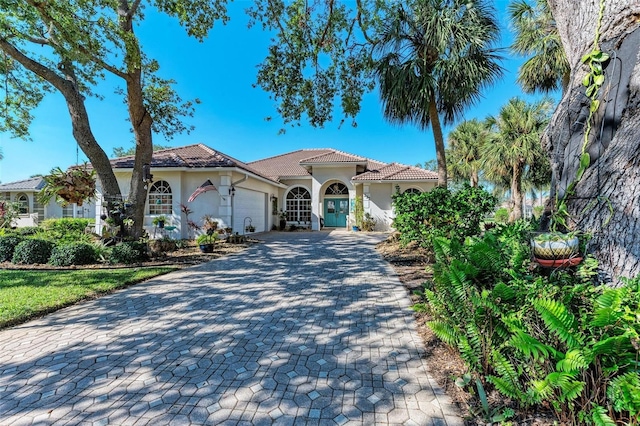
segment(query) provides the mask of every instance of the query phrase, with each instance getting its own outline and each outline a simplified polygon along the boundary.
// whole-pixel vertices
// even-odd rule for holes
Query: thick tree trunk
[[[0,49],[10,56],[28,70],[50,83],[62,94],[66,101],[72,124],[72,133],[77,143],[92,165],[100,181],[105,199],[117,199],[121,197],[120,189],[110,164],[108,157],[93,135],[84,102],[84,96],[77,90],[76,81],[73,65],[69,63],[60,66],[60,71],[64,74],[64,78],[54,71],[31,59],[6,40],[0,38]]]
[[[120,0],[118,8],[121,30],[127,34],[125,43],[126,53],[125,61],[127,65],[126,82],[127,101],[129,116],[134,134],[136,146],[133,170],[130,185],[129,200],[132,205],[132,211],[129,215],[134,222],[131,232],[133,237],[138,237],[142,236],[147,198],[147,192],[143,178],[143,166],[151,163],[153,153],[152,136],[152,128],[153,120],[145,105],[142,80],[142,65],[140,47],[133,30],[133,17],[136,11],[131,9],[128,0]]]
[[[429,104],[429,115],[434,137],[438,170],[438,186],[446,188],[448,179],[447,174],[445,146],[444,138],[436,104],[435,97],[434,96]]]
[[[473,171],[471,172],[470,181],[470,186],[475,188],[476,187],[478,186],[479,180],[478,172],[477,171]]]
[[[600,106],[593,118],[587,148],[591,158],[590,166],[567,198],[567,204],[574,228],[594,235],[587,248],[599,260],[604,279],[615,284],[620,277],[634,277],[640,273],[640,147],[640,67],[639,62],[640,32],[640,1],[606,0],[599,48],[612,57],[605,65],[605,83],[599,94]],[[589,104],[582,81],[588,70],[580,61],[581,57],[592,50],[600,4],[600,0],[586,0],[582,2],[551,0],[550,4],[572,69],[569,86],[545,133],[544,144],[550,153],[554,178],[553,191],[561,200],[565,195],[568,187],[576,178],[589,109]]]
[[[522,181],[523,167],[514,163],[512,170],[511,189],[511,196],[512,206],[511,211],[509,217],[509,222],[513,222],[523,217],[522,205],[523,205]]]

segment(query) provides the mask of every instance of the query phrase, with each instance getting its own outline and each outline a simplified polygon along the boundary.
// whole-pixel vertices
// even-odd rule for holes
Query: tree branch
[[[64,93],[66,89],[66,84],[67,80],[63,78],[54,71],[37,61],[27,56],[4,38],[0,38],[0,49],[10,56],[16,61],[30,71],[36,74],[53,85],[59,90]]]
[[[362,20],[362,0],[356,0],[357,14],[357,18],[359,26],[362,31],[364,37],[366,41],[372,44],[375,44],[375,41],[369,37],[364,27]]]

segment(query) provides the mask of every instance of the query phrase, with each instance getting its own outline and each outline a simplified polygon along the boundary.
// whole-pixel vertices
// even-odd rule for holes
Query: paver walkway
[[[273,233],[259,237],[266,241],[245,252],[157,278],[109,295],[0,332],[0,425],[41,424],[155,424],[265,424],[359,424],[462,425],[456,411],[428,373],[405,291],[390,267],[383,262],[372,246],[384,236],[337,232]]]

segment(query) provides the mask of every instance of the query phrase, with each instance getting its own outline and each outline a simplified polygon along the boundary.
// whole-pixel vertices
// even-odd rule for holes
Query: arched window
[[[27,195],[23,193],[20,193],[16,195],[16,203],[18,204],[19,214],[25,215],[24,214],[29,214],[29,200]]]
[[[304,187],[295,187],[286,195],[286,203],[287,221],[311,222],[311,195]]]
[[[419,194],[423,192],[419,189],[415,188],[408,188],[402,193],[409,194]]]
[[[170,186],[166,181],[161,180],[153,183],[149,191],[149,214],[154,215],[172,215],[172,194]]]
[[[332,184],[328,186],[325,192],[326,197],[327,196],[336,195],[348,195],[349,192],[347,186],[341,183],[337,182]]]

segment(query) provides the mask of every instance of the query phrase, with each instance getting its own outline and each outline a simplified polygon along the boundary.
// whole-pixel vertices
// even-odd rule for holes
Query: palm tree
[[[515,31],[515,40],[511,47],[512,51],[519,55],[531,57],[522,66],[519,71],[518,82],[526,93],[532,93],[538,91],[546,93],[562,88],[563,93],[569,83],[570,69],[558,32],[555,21],[548,6],[547,0],[533,0],[533,5],[525,0],[517,0],[509,5],[509,12],[511,23]]]
[[[498,63],[500,59],[492,45],[499,40],[499,28],[495,19],[496,13],[486,0],[476,1],[447,0],[423,0],[397,4],[384,24],[374,50],[378,56],[376,71],[385,119],[398,124],[413,123],[424,129],[431,125],[435,142],[438,167],[438,186],[447,187],[447,176],[445,146],[441,123],[450,124],[468,107],[478,101],[481,90],[495,82],[502,74],[503,69]]]
[[[448,147],[446,152],[447,158],[448,174],[457,180],[464,180],[469,179],[470,186],[474,187],[478,186],[479,178],[479,173],[481,169],[481,151],[483,146],[489,138],[489,131],[485,124],[476,119],[461,122],[448,136]]]
[[[509,220],[514,221],[522,217],[523,192],[523,181],[527,178],[527,174],[534,175],[541,174],[538,165],[548,163],[540,142],[542,133],[548,122],[553,103],[548,99],[544,99],[535,103],[527,103],[523,100],[518,98],[512,98],[501,109],[497,117],[489,116],[486,121],[493,131],[490,143],[485,144],[482,150],[483,167],[487,177],[491,180],[499,182],[509,179],[510,184],[511,202],[512,206]]]

